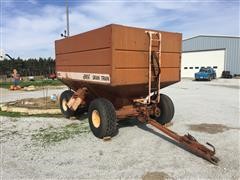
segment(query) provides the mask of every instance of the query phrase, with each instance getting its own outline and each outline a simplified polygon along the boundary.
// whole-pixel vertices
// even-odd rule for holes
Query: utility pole
[[[67,28],[67,32],[66,36],[69,37],[70,33],[69,26],[69,9],[68,0],[66,0],[66,16]]]

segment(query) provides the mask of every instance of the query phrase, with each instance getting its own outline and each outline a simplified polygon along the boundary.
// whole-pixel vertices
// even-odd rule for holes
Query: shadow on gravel
[[[142,123],[136,119],[128,119],[124,120],[117,122],[119,123],[118,126],[119,128],[130,127],[136,126],[141,129],[148,132],[145,133],[149,133],[149,132],[169,142],[180,147],[179,144],[170,138],[160,133],[160,131],[158,132],[151,128],[146,125],[147,124]]]
[[[87,120],[88,116],[88,114],[87,113],[83,113],[85,114],[77,115],[74,117],[72,118],[80,121],[82,121]]]
[[[142,123],[138,120],[135,118],[129,118],[127,119],[126,119],[118,121],[118,128],[130,127],[137,126],[142,124],[144,123]]]

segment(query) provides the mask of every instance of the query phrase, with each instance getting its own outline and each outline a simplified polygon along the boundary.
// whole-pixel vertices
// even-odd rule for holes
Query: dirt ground
[[[80,119],[72,120],[67,120],[63,118],[23,117],[1,117],[0,135],[1,151],[1,179],[79,179],[142,179],[146,180],[165,179],[240,179],[240,115],[239,100],[240,80],[234,79],[220,79],[209,82],[197,82],[187,79],[185,79],[178,83],[162,90],[162,92],[170,96],[174,102],[175,106],[175,115],[173,121],[173,125],[169,128],[181,134],[190,133],[199,141],[203,143],[209,142],[215,146],[218,158],[220,159],[219,165],[216,166],[188,152],[173,144],[170,139],[166,137],[155,129],[148,125],[141,124],[136,120],[129,120],[124,123],[119,124],[119,134],[110,141],[105,141],[95,138],[90,131],[88,126],[87,115],[83,115]],[[40,91],[33,92],[15,92],[14,97],[23,98],[41,97],[44,94]],[[1,90],[1,102],[13,101],[10,91]],[[64,90],[59,89],[49,90],[50,93],[58,94]]]

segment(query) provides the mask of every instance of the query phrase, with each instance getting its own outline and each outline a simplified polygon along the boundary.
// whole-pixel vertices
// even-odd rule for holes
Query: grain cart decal
[[[110,75],[108,74],[89,73],[73,72],[57,72],[57,77],[60,79],[65,78],[69,78],[69,79],[85,81],[94,82],[104,83],[109,84],[110,82]]]

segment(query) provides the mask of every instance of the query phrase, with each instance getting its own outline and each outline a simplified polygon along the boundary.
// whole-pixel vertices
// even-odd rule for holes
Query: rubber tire
[[[108,137],[108,136],[113,137],[115,134],[116,136],[117,131],[116,114],[115,109],[112,103],[106,99],[102,98],[98,98],[98,99],[93,100],[90,104],[88,111],[88,116],[90,128],[92,132],[95,136],[99,138]],[[97,128],[93,125],[92,118],[92,112],[95,110],[97,110],[100,116],[100,120],[101,119],[99,127]]]
[[[67,107],[67,110],[65,111],[62,106],[62,102],[64,99],[68,102],[74,93],[74,92],[70,90],[67,90],[63,92],[60,96],[60,107],[61,111],[65,118],[69,118],[68,119],[72,116],[74,116],[74,111]]]
[[[159,117],[154,117],[156,116],[150,117],[154,119],[159,123],[163,125],[170,122],[173,118],[175,110],[174,109],[174,105],[172,101],[168,96],[164,94],[160,94],[160,103],[157,105],[158,107],[161,111],[161,113]]]
[[[74,114],[74,115],[78,117],[87,112],[88,112],[88,107],[86,106],[81,106],[80,104],[80,107],[78,107]]]

